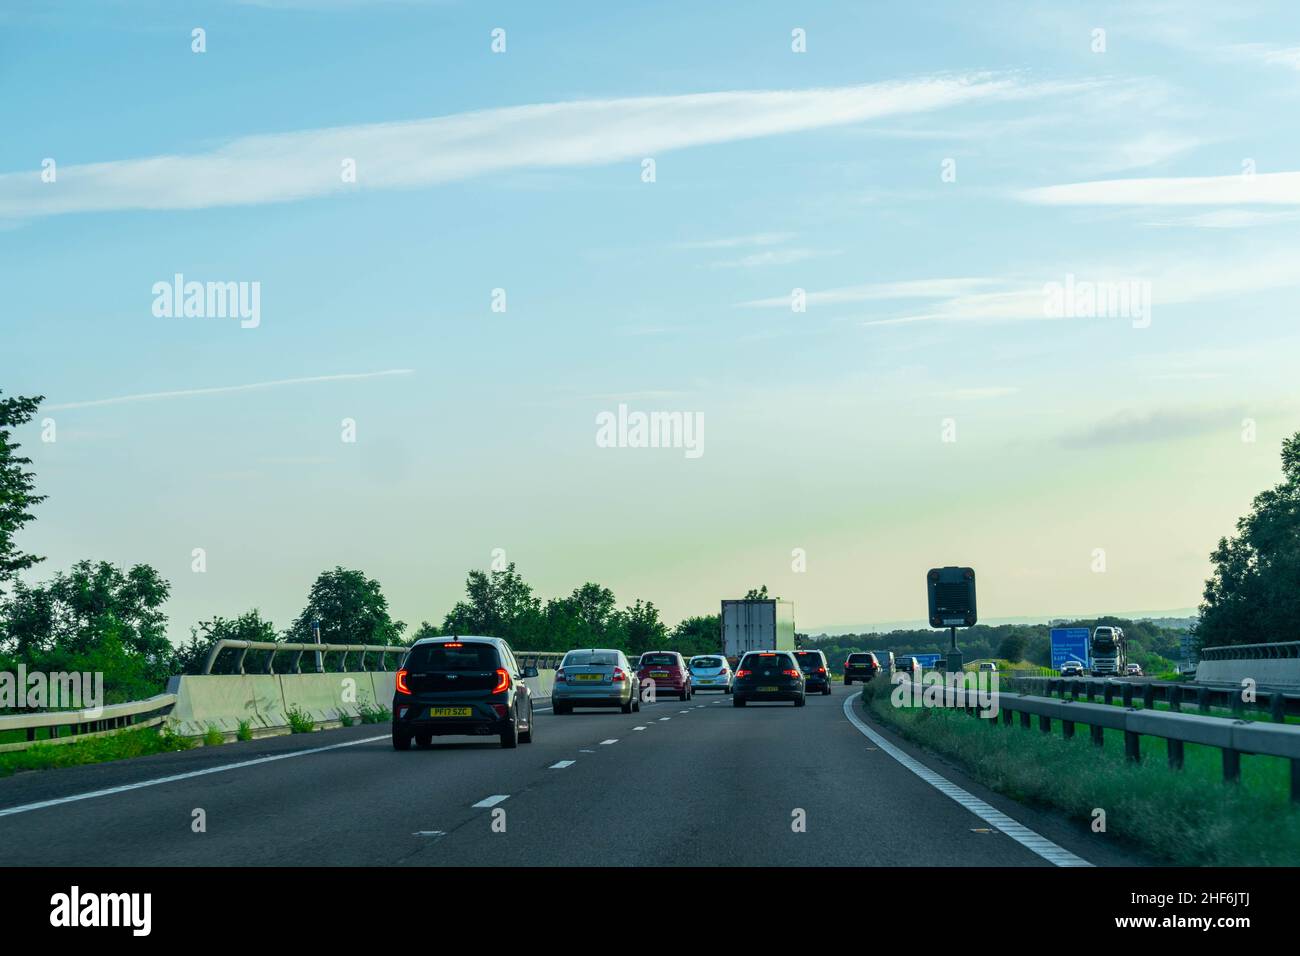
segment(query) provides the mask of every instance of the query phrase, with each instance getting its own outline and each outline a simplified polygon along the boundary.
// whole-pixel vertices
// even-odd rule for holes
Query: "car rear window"
[[[723,664],[722,658],[712,657],[702,657],[693,659],[690,666],[696,668],[720,668]]]
[[[499,666],[496,648],[490,644],[468,643],[439,643],[417,646],[412,649],[405,665],[408,670],[419,673],[446,671],[472,671],[493,670]]]
[[[562,662],[562,666],[616,666],[618,662],[615,654],[604,652],[587,650],[589,651],[574,651],[567,654]]]
[[[806,670],[808,669],[822,666],[822,661],[820,653],[810,652],[796,653],[796,657],[799,662],[801,667]]]
[[[783,669],[791,667],[790,659],[787,655],[775,653],[765,654],[749,654],[741,661],[740,669],[753,669],[760,666],[767,667],[777,666]]]
[[[640,667],[653,666],[672,666],[677,664],[677,659],[675,655],[669,654],[646,654],[641,657],[640,662]]]
[[[849,656],[848,662],[855,663],[868,663],[873,659],[873,655],[866,653],[854,653]]]

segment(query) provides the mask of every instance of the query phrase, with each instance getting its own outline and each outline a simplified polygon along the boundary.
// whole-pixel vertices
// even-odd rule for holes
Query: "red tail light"
[[[621,668],[615,667],[612,676],[611,681],[615,683],[621,683],[626,680],[626,676]]]
[[[748,676],[753,672],[747,669],[742,669],[735,672],[734,677],[739,678]]]
[[[566,677],[563,668],[561,668],[556,671],[554,678],[554,682],[568,682]]]
[[[826,674],[827,672],[827,668],[823,667],[818,667],[816,671],[820,674]]]
[[[510,674],[503,668],[496,669],[497,683],[491,693],[496,694],[505,692],[510,686]]]
[[[800,676],[800,671],[796,669],[787,669],[782,671],[783,675],[796,678]]]
[[[449,647],[458,648],[463,647],[463,644],[459,642],[444,642],[441,646],[445,647]]]
[[[396,689],[398,693],[407,695],[412,694],[407,683],[408,669],[399,669],[396,673]]]

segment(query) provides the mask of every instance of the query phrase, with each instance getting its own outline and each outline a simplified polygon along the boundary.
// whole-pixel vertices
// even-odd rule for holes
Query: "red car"
[[[693,687],[691,674],[681,654],[677,652],[647,652],[641,656],[638,666],[638,677],[643,688],[653,680],[656,696],[661,693],[666,695],[675,694],[682,702],[693,697]]]

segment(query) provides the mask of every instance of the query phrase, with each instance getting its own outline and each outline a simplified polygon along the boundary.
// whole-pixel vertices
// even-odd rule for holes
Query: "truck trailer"
[[[772,650],[795,650],[795,627],[792,602],[773,600],[738,600],[721,601],[721,651],[734,669],[740,658],[749,651]]]
[[[1122,627],[1099,626],[1094,629],[1091,640],[1091,672],[1094,677],[1114,676],[1119,677],[1125,676],[1127,661],[1126,641]]]

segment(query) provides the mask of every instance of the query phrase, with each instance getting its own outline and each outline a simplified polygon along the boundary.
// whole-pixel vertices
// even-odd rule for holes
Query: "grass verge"
[[[954,761],[981,783],[1018,801],[1059,808],[1075,819],[1092,824],[1097,808],[1105,812],[1106,833],[1134,844],[1158,859],[1186,866],[1294,866],[1300,863],[1300,810],[1290,804],[1288,762],[1271,757],[1242,755],[1242,781],[1234,786],[1223,783],[1218,749],[1186,744],[1184,770],[1176,771],[1167,768],[1164,747],[1155,738],[1143,738],[1143,759],[1138,765],[1124,759],[1122,733],[1107,731],[1104,748],[1095,747],[1083,727],[1069,741],[1061,735],[1059,721],[1053,734],[982,720],[959,711],[940,708],[897,708],[890,701],[889,684],[867,684],[863,697],[873,715],[909,739]]]
[[[24,750],[0,753],[0,777],[27,770],[40,770],[97,763],[167,752],[186,750],[194,746],[194,741],[177,735],[165,728],[147,727],[60,745],[38,743]]]

